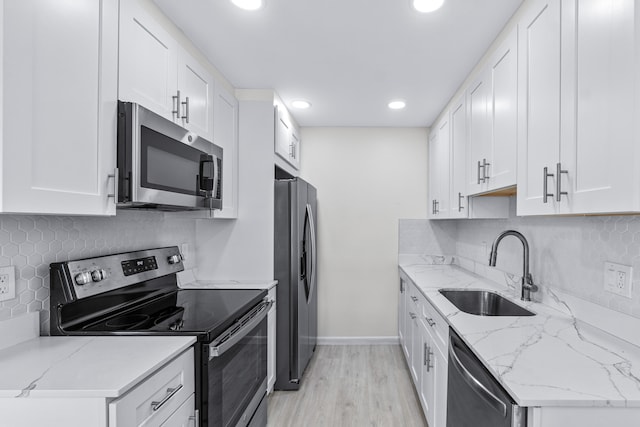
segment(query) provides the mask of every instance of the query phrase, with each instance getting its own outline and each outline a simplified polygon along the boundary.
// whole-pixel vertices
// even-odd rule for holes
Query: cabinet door
[[[517,141],[517,104],[518,86],[517,77],[518,73],[517,54],[517,31],[514,30],[511,34],[493,55],[490,63],[491,81],[490,113],[491,121],[491,140],[490,165],[486,167],[487,184],[488,190],[493,190],[516,185]]]
[[[213,142],[223,148],[223,205],[221,210],[214,213],[215,218],[238,218],[239,152],[238,129],[238,102],[234,95],[219,83],[215,85],[214,96],[214,133]]]
[[[439,180],[441,177],[439,176],[438,153],[438,133],[435,126],[434,126],[429,136],[428,149],[428,200],[429,204],[428,209],[428,218],[433,219],[437,218],[436,209],[436,203],[439,197]]]
[[[178,44],[171,36],[141,5],[137,0],[120,1],[120,29],[119,98],[123,101],[136,102],[170,120],[177,120],[177,112],[179,107],[177,103],[177,66]]]
[[[451,112],[451,136],[450,134],[451,147],[450,151],[451,155],[450,163],[451,167],[450,178],[451,185],[450,204],[450,217],[455,218],[466,218],[468,215],[468,210],[466,193],[466,177],[467,167],[466,158],[467,140],[466,117],[466,99],[464,95],[458,101],[454,102]]]
[[[214,98],[214,80],[212,75],[193,57],[183,49],[179,49],[178,62],[178,88],[180,92],[180,117],[179,124],[189,130],[201,136],[210,141],[214,140],[214,114],[213,110]]]
[[[417,389],[420,389],[421,380],[422,358],[422,329],[413,304],[411,304],[410,312],[415,315],[411,317],[410,323],[411,331],[411,354],[410,371]]]
[[[467,194],[471,195],[481,193],[486,190],[487,186],[485,177],[486,173],[486,162],[490,163],[491,154],[490,149],[491,128],[490,123],[490,81],[485,71],[470,85],[467,96],[468,102],[468,123],[467,156],[468,161],[467,178]]]
[[[296,169],[300,169],[300,142],[299,131],[296,127],[292,125],[291,130],[292,130],[291,134],[290,151],[290,159],[291,163]]]
[[[419,389],[419,396],[424,409],[425,415],[429,426],[435,426],[434,422],[435,416],[435,409],[434,402],[436,391],[435,375],[436,371],[435,360],[433,356],[434,350],[434,343],[429,333],[423,326],[421,336],[422,349],[420,364],[421,380]]]
[[[406,306],[407,284],[404,279],[400,278],[399,286],[398,301],[398,334],[401,347],[402,347],[406,357],[408,358],[408,352],[406,349],[406,339],[405,335],[406,325]]]
[[[431,359],[435,376],[434,383],[434,387],[433,406],[434,410],[433,423],[428,425],[435,427],[446,427],[447,397],[448,363],[446,349],[442,349],[436,345],[432,350]]]
[[[561,174],[561,191],[569,193],[560,202],[561,213],[582,213],[621,212],[633,210],[637,201],[636,180],[630,171],[637,169],[637,133],[633,122],[637,119],[634,107],[638,73],[636,36],[637,2],[630,0],[573,0],[562,2],[563,49],[562,54],[563,88],[561,151],[560,155],[561,169],[568,171]],[[557,187],[552,193],[558,194]]]
[[[428,173],[429,179],[429,218],[447,218],[449,214],[450,179],[449,175],[450,167],[450,156],[449,149],[450,145],[449,118],[447,116],[435,125],[433,128],[429,143],[429,159],[428,163],[429,167]]]
[[[3,212],[92,215],[115,215],[114,198],[107,196],[114,191],[114,181],[115,157],[117,94],[118,22],[118,3],[111,1],[79,0],[62,5],[56,2],[23,0],[4,2],[4,81],[4,100],[12,100],[4,104]]]
[[[528,215],[556,213],[556,203],[554,197],[548,197],[545,204],[543,195],[545,187],[550,194],[555,185],[555,177],[543,175],[546,166],[549,173],[555,173],[552,168],[557,164],[559,157],[560,129],[561,118],[560,113],[560,1],[535,0],[530,5],[519,24],[519,90],[518,175],[518,186],[517,203],[518,215]]]
[[[269,299],[274,303],[268,313],[267,326],[268,330],[267,335],[267,392],[270,393],[274,388],[276,377],[276,352],[277,326],[276,322],[277,316],[276,291],[276,287],[274,287],[269,290],[268,295]]]
[[[288,113],[284,107],[278,105],[275,109],[275,118],[276,122],[275,129],[276,134],[275,137],[275,152],[281,157],[288,162],[290,161],[290,156],[289,152],[290,146],[291,125],[288,117]]]

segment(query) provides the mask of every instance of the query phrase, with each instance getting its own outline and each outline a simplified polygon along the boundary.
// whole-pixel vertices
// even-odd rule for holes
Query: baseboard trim
[[[317,337],[317,344],[320,345],[399,345],[399,337],[395,336],[391,336],[389,337]]]

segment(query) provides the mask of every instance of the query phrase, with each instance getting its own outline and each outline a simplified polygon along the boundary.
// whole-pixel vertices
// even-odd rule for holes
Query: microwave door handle
[[[212,178],[205,176],[204,168],[206,164],[210,163],[214,165],[214,171],[215,169],[215,163],[213,157],[209,155],[202,155],[200,160],[199,173],[199,190],[207,192],[214,190],[213,189],[212,181],[213,182]]]

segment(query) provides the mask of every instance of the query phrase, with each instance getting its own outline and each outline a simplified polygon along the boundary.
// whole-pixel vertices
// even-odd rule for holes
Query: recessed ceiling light
[[[388,107],[391,109],[397,110],[405,108],[406,104],[406,102],[401,100],[395,100],[390,102],[389,101]]]
[[[242,9],[247,10],[256,10],[260,9],[265,6],[264,5],[265,0],[231,0],[233,4]]]
[[[413,7],[419,12],[425,13],[434,11],[440,8],[443,4],[445,0],[411,0]]]
[[[305,100],[295,100],[291,102],[292,107],[299,109],[307,109],[311,107],[311,103]]]

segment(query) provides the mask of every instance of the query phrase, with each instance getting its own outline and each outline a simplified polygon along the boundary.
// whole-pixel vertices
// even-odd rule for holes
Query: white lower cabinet
[[[401,276],[401,289],[399,303],[399,313],[405,314],[399,316],[399,328],[400,344],[406,357],[411,376],[427,421],[430,427],[446,427],[447,372],[447,364],[448,326],[446,322],[432,306],[417,287],[407,278]]]
[[[193,349],[189,349],[123,396],[109,403],[108,410],[109,427],[118,427],[187,426],[190,419],[195,423],[196,416],[194,402],[195,382]]]

